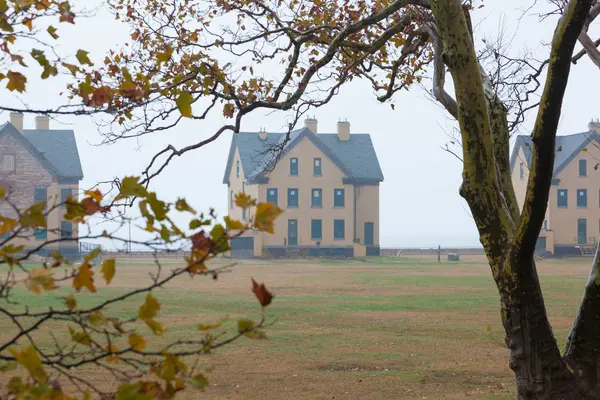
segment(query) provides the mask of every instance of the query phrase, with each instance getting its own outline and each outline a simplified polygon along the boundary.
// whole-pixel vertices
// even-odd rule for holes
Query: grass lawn
[[[266,284],[276,297],[267,312],[271,325],[268,329],[269,340],[262,342],[243,339],[207,358],[206,363],[216,368],[208,375],[211,383],[204,393],[188,392],[181,398],[234,399],[424,399],[513,399],[515,395],[500,323],[498,297],[495,286],[483,258],[472,256],[459,263],[436,262],[435,257],[383,257],[349,261],[333,260],[241,261],[232,272],[221,275],[217,281],[207,278],[182,279],[155,293],[162,306],[158,319],[169,328],[168,337],[189,337],[200,334],[195,325],[215,321],[226,316],[259,318],[259,307],[250,290],[250,277]],[[551,321],[561,348],[575,316],[592,259],[574,259],[567,261],[545,261],[538,266]],[[149,259],[119,262],[114,283],[98,295],[77,294],[79,304],[87,306],[100,302],[104,296],[118,294],[148,281],[148,273],[154,270]],[[24,290],[15,292],[15,299],[33,308],[59,306],[71,289],[64,288],[43,296],[35,296]],[[135,315],[143,296],[113,308],[111,314],[125,318]],[[10,328],[10,322],[0,319],[0,340]],[[54,332],[66,332],[66,327],[54,327]],[[43,343],[50,345],[49,337],[44,337]]]

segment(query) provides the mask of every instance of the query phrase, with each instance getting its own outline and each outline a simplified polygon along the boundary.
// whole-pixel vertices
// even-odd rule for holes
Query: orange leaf
[[[95,293],[96,289],[93,282],[93,275],[94,273],[90,265],[85,261],[80,267],[77,274],[73,280],[73,287],[79,292],[84,287],[88,289],[91,292]]]
[[[268,291],[264,283],[259,285],[252,277],[252,292],[254,293],[262,307],[266,307],[271,303],[274,296]]]

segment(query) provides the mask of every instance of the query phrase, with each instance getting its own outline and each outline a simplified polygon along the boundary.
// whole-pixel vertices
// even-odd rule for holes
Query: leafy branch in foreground
[[[140,184],[138,177],[128,177],[121,180],[120,191],[114,199],[106,199],[99,190],[87,191],[81,201],[71,197],[62,205],[66,206],[65,219],[79,224],[98,214],[107,216],[119,205],[119,201],[135,196],[145,224],[144,230],[157,236],[151,243],[190,243],[190,248],[182,265],[165,267],[155,258],[156,272],[149,277],[147,283],[135,288],[123,288],[118,285],[120,268],[115,259],[101,259],[102,251],[98,248],[85,255],[81,263],[73,264],[57,251],[52,251],[51,262],[38,266],[28,262],[35,252],[52,247],[55,241],[49,240],[32,250],[17,242],[25,240],[27,235],[48,226],[48,215],[57,206],[47,207],[46,203],[35,203],[25,210],[14,209],[14,215],[0,217],[0,230],[6,237],[0,249],[0,265],[6,267],[0,280],[2,327],[0,338],[0,372],[13,374],[4,390],[10,398],[71,398],[68,388],[87,398],[90,392],[105,398],[169,398],[188,387],[202,389],[207,383],[206,372],[197,368],[200,357],[243,336],[254,339],[265,339],[265,308],[274,298],[264,285],[252,281],[252,289],[263,310],[260,320],[240,319],[234,332],[225,329],[218,331],[224,321],[209,325],[198,323],[198,336],[188,339],[170,339],[168,330],[160,321],[159,312],[164,311],[158,289],[178,279],[191,279],[197,275],[216,277],[233,266],[209,267],[210,260],[228,251],[230,238],[241,235],[249,228],[272,232],[273,221],[282,211],[272,204],[260,203],[244,194],[239,194],[236,199],[238,206],[247,209],[254,208],[254,218],[246,223],[225,217],[225,225],[218,223],[212,210],[207,216],[196,211],[182,198],[173,203],[164,202]],[[19,296],[25,289],[36,296],[47,296],[58,289],[63,302],[57,305],[30,307],[32,296]],[[174,211],[191,215],[188,229],[193,233],[187,234],[174,223],[170,214]],[[76,371],[90,368],[98,373],[108,373],[117,382],[128,382],[113,389],[112,382],[97,381],[92,373],[83,374]],[[138,303],[137,313],[124,318],[117,308]],[[2,188],[2,200],[10,204],[10,195]],[[103,236],[112,240],[117,237],[104,231]],[[27,372],[26,380],[18,368]]]

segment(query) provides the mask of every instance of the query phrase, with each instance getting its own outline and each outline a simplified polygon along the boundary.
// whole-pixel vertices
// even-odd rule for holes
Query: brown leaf
[[[264,283],[259,285],[252,277],[252,292],[254,293],[262,307],[266,307],[271,303],[274,296],[268,291]]]
[[[192,250],[195,251],[199,250],[210,251],[214,247],[214,243],[212,239],[206,235],[205,231],[200,231],[195,234],[191,237],[192,243]]]

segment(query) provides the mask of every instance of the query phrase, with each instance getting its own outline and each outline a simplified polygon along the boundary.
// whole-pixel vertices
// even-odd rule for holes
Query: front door
[[[297,246],[298,244],[298,221],[296,220],[288,220],[288,245],[291,246]]]
[[[578,236],[578,244],[586,244],[587,242],[587,223],[586,219],[578,219],[577,228]]]
[[[368,246],[374,244],[374,223],[372,222],[365,222],[364,225],[364,244]]]

